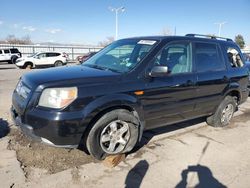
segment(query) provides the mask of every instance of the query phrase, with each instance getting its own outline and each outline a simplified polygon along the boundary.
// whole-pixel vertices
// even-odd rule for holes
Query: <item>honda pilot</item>
[[[20,79],[13,93],[11,110],[13,118],[24,134],[36,140],[53,146],[73,148],[83,144],[91,155],[98,159],[103,159],[108,155],[130,152],[141,139],[144,131],[155,128],[200,117],[206,117],[208,126],[220,127],[227,126],[232,118],[239,105],[246,101],[249,93],[247,86],[249,73],[245,66],[239,47],[230,39],[192,34],[184,36],[143,37],[123,39],[114,42],[96,54],[81,65],[53,68],[48,70],[32,71],[23,75]]]

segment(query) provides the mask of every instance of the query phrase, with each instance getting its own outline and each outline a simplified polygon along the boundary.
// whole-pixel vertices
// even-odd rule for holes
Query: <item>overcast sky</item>
[[[33,42],[52,42],[67,43],[90,44],[96,44],[107,37],[115,35],[115,14],[108,9],[108,7],[125,7],[125,12],[119,14],[119,38],[149,35],[160,35],[164,29],[174,34],[176,28],[176,35],[184,35],[187,33],[218,34],[218,30],[219,26],[214,23],[227,22],[222,26],[221,35],[225,37],[234,38],[238,34],[242,34],[248,44],[250,44],[250,0],[239,0],[235,1],[223,0],[87,0],[44,0],[40,1],[32,0],[1,0],[0,7],[0,39],[4,39],[8,35],[13,34],[18,37],[29,35]]]

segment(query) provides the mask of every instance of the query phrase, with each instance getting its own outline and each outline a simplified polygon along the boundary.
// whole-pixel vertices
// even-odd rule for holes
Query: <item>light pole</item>
[[[219,27],[218,35],[220,38],[222,26],[228,22],[220,22],[218,23],[213,23],[220,26]]]
[[[115,23],[116,29],[115,36],[115,40],[117,40],[118,36],[118,13],[120,12],[124,12],[125,10],[125,8],[123,7],[115,8],[109,7],[109,10],[113,12],[115,12]]]

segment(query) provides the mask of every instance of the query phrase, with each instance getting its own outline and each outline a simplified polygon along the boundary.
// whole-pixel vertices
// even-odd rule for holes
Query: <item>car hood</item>
[[[100,84],[104,82],[107,82],[118,81],[121,75],[121,74],[109,71],[110,70],[102,70],[91,68],[84,66],[80,65],[77,65],[73,66],[67,66],[55,68],[50,68],[42,70],[35,70],[28,73],[22,76],[22,79],[29,87],[34,88],[40,85],[46,85],[60,87],[66,87],[72,85],[70,86],[77,84],[77,85],[81,84]]]
[[[23,61],[31,61],[35,59],[32,57],[21,57],[16,60]]]

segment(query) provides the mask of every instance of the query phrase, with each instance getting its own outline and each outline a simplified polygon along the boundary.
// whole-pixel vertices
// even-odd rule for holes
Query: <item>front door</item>
[[[37,55],[35,59],[34,57],[34,62],[37,67],[46,65],[47,63],[46,53],[41,53]]]
[[[191,48],[191,43],[189,42],[182,41],[171,43],[166,45],[153,61],[152,66],[168,66],[169,72],[166,76],[162,77],[155,77],[150,79],[147,83],[146,89],[142,101],[145,113],[146,129],[153,128],[172,123],[189,119],[192,115],[194,107],[196,94],[196,76],[193,72],[193,68]]]

